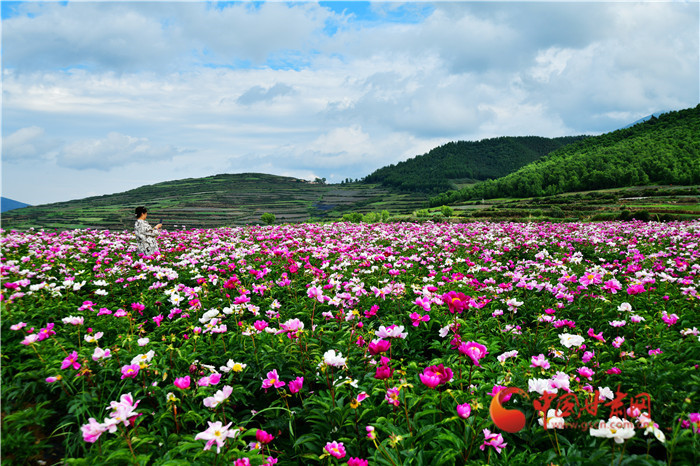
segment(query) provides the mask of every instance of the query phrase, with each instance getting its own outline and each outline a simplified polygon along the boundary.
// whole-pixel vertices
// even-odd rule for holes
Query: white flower
[[[63,324],[81,325],[84,323],[84,318],[82,317],[69,316],[64,318],[62,320]]]
[[[98,361],[100,359],[112,357],[110,349],[103,350],[102,348],[98,347],[96,347],[93,353],[92,358],[94,361]]]
[[[546,429],[563,429],[565,425],[565,421],[563,417],[563,412],[560,410],[549,409],[546,418],[547,422]],[[544,426],[544,422],[542,416],[538,416],[538,422],[540,426]]]
[[[336,351],[331,349],[324,353],[323,358],[325,364],[330,366],[337,367],[341,367],[346,364],[346,358],[343,358],[340,352],[336,355]]]
[[[131,360],[131,364],[141,364],[150,362],[156,353],[152,350],[144,354],[140,354],[136,356]]]
[[[439,330],[439,335],[441,338],[445,338],[449,333],[451,326],[449,323],[448,325],[444,327]]]
[[[618,311],[621,312],[630,312],[632,311],[632,307],[630,303],[624,302],[618,306]]]
[[[513,351],[509,351],[502,354],[497,357],[498,361],[502,363],[506,361],[509,358],[517,357],[518,355],[518,351],[516,350],[511,350]]]
[[[150,340],[146,337],[136,340],[139,346],[144,346],[148,344]]]
[[[95,294],[103,296],[109,295],[107,291],[102,289],[99,289],[95,291]]]
[[[606,387],[598,387],[599,391],[599,397],[600,401],[602,401],[606,399],[612,400],[616,397],[615,396],[613,392],[610,388]]]
[[[231,371],[238,373],[238,372],[242,372],[247,366],[248,365],[236,362],[235,362],[231,359],[230,358],[225,366],[220,366],[220,370],[227,373]]]
[[[574,335],[566,333],[559,335],[560,341],[562,345],[570,349],[572,346],[579,347],[583,344],[584,340],[583,336],[578,335]]]
[[[215,309],[211,309],[211,310],[205,312],[199,320],[202,324],[204,324],[208,322],[219,314],[219,310]]]
[[[550,393],[557,393],[557,389],[552,387],[550,379],[528,379],[528,392],[536,392],[542,395],[546,391]]]
[[[93,335],[86,334],[84,337],[84,340],[89,343],[95,343],[103,336],[103,332],[98,332]]]
[[[621,419],[615,416],[614,416],[607,421],[600,421],[599,426],[596,430],[592,426],[589,431],[591,436],[607,438],[613,438],[616,443],[622,443],[635,435],[634,426],[630,421]]]
[[[208,397],[203,400],[203,404],[207,407],[214,408],[227,399],[231,394],[233,390],[231,386],[226,385],[220,390],[215,393],[213,397]]]

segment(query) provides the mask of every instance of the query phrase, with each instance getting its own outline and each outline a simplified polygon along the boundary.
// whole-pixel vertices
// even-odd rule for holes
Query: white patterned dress
[[[157,249],[157,243],[155,238],[157,235],[157,230],[152,227],[144,220],[138,219],[135,223],[134,232],[138,242],[137,253],[143,254],[147,256],[153,255]]]

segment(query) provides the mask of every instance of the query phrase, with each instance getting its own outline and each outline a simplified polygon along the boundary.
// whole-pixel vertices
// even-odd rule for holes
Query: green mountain
[[[471,199],[486,199],[506,197],[528,197],[550,195],[561,193],[654,184],[692,185],[700,183],[700,104],[694,108],[666,113],[630,127],[594,137],[590,137],[560,148],[547,156],[533,162],[508,175],[456,191],[443,193],[431,199],[431,205],[443,205]]]
[[[451,142],[436,148],[427,153],[396,164],[381,168],[364,178],[365,182],[376,183],[406,191],[436,193],[452,189],[461,180],[480,181],[502,177],[566,145],[585,139],[585,136],[550,138],[528,136],[526,137],[501,137],[483,140],[476,142],[465,141]]]
[[[149,209],[149,220],[153,225],[162,219],[166,228],[208,228],[259,223],[263,213],[274,214],[278,223],[290,223],[306,221],[310,219],[338,218],[349,212],[367,213],[388,210],[393,214],[407,214],[427,205],[428,195],[397,193],[375,184],[351,183],[328,185],[293,178],[263,174],[248,173],[244,174],[224,174],[202,178],[177,180],[145,186],[125,192],[70,201],[22,208],[3,213],[2,229],[50,228],[65,229],[80,228],[133,229],[135,206],[144,205]]]

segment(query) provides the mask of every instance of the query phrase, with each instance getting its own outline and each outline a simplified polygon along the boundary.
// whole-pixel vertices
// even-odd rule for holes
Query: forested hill
[[[464,141],[452,142],[436,148],[427,153],[399,163],[381,168],[364,178],[367,183],[377,183],[407,191],[435,193],[443,192],[454,187],[451,180],[460,179],[484,180],[502,177],[530,163],[565,145],[584,139],[584,136],[549,138],[529,136],[527,137],[502,137],[473,142]]]
[[[503,197],[530,197],[570,192],[652,184],[675,184],[684,185],[700,183],[700,104],[694,108],[666,113],[631,127],[585,139],[561,148],[513,173],[495,180],[491,180],[457,191],[450,191],[431,199],[431,205],[442,205],[470,199],[485,199]]]

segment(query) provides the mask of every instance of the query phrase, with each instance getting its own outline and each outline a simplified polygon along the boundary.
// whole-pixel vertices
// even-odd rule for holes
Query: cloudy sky
[[[510,135],[556,136],[601,133],[619,128],[653,112],[687,108],[699,104],[699,2],[599,3],[559,2],[442,2],[432,3],[362,2],[228,3],[180,2],[2,2],[2,195],[25,203],[40,204],[117,192],[162,181],[226,173],[259,172],[304,178],[325,177],[330,183],[364,176],[380,167],[418,155],[447,142]]]

